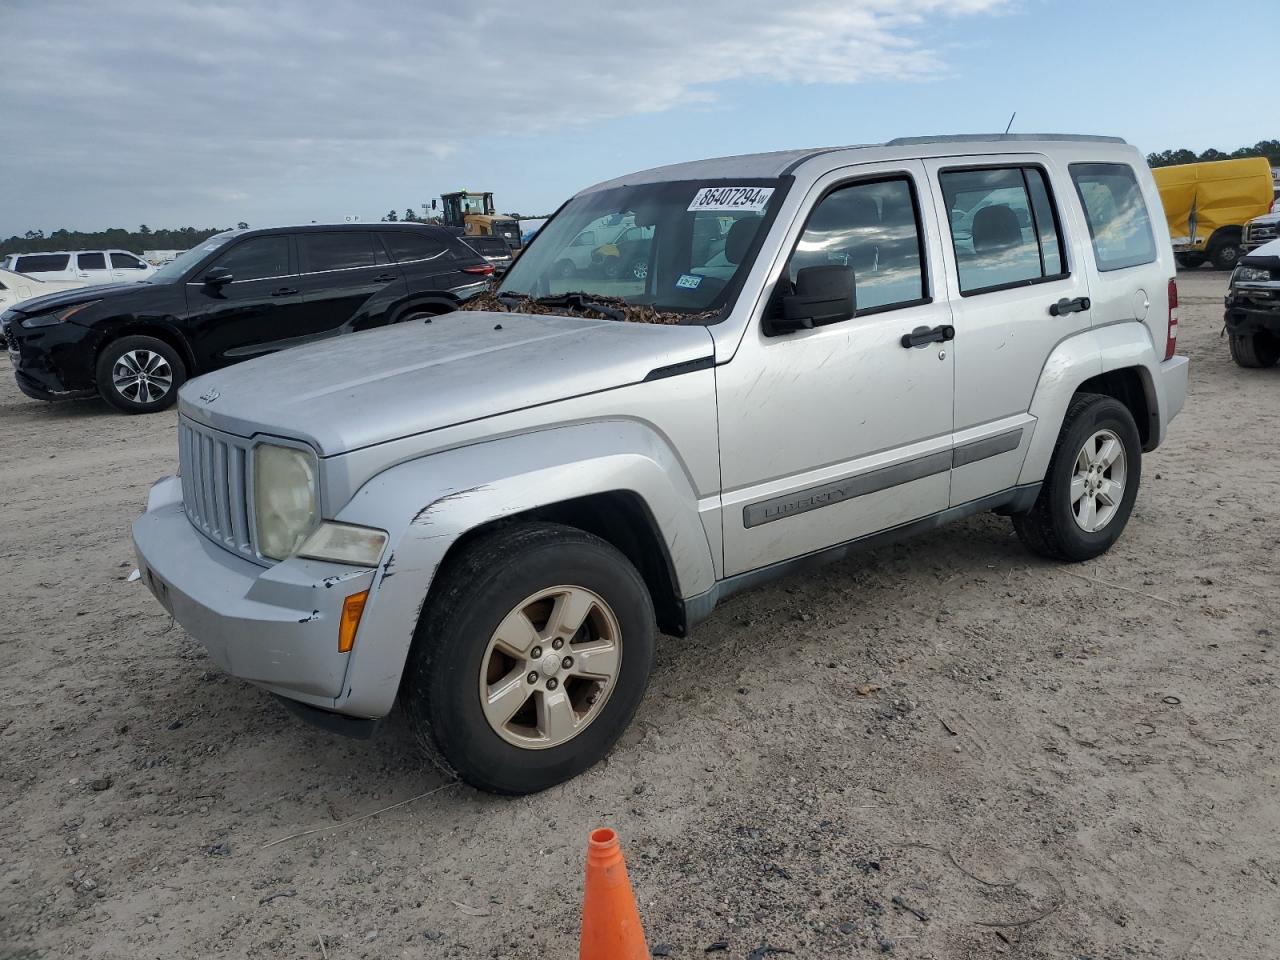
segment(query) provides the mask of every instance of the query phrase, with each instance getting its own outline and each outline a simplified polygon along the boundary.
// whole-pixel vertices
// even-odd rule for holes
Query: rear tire
[[[1214,267],[1220,270],[1227,270],[1234,269],[1242,254],[1241,245],[1236,241],[1225,241],[1215,248],[1210,256]]]
[[[480,789],[501,794],[532,794],[570,779],[604,758],[628,726],[644,694],[652,664],[657,630],[652,601],[642,578],[627,558],[607,542],[577,529],[551,523],[528,523],[496,530],[467,545],[448,564],[431,593],[416,630],[402,691],[405,709],[420,744],[433,763]],[[589,656],[593,665],[589,677],[583,676]],[[576,626],[574,611],[587,611]]]
[[[1094,394],[1077,394],[1068,408],[1042,488],[1030,512],[1012,516],[1015,532],[1032,552],[1054,559],[1076,563],[1105,553],[1120,536],[1130,516],[1140,482],[1141,444],[1137,428],[1129,409],[1113,398]]]
[[[99,393],[107,403],[119,410],[131,414],[154,413],[168,408],[175,402],[178,390],[187,378],[187,369],[177,351],[167,343],[154,337],[137,335],[121,338],[108,344],[99,355],[96,366],[96,382]]]
[[[1230,334],[1229,339],[1231,357],[1237,365],[1244,368],[1265,368],[1275,366],[1280,360],[1280,338],[1266,331],[1258,331],[1248,334]]]
[[[1205,261],[1203,256],[1196,254],[1176,254],[1175,259],[1179,267],[1190,270],[1199,268]]]

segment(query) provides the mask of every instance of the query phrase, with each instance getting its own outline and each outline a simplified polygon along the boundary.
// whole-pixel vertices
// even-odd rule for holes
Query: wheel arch
[[[435,316],[455,311],[461,304],[457,299],[442,293],[412,297],[393,311],[388,321],[390,323],[396,323],[413,311],[425,308],[431,310]]]
[[[533,518],[565,523],[602,537],[634,561],[653,594],[656,616],[664,630],[683,631],[683,598],[703,594],[716,582],[711,543],[702,525],[697,496],[682,462],[654,429],[643,422],[610,420],[576,424],[475,443],[395,465],[367,481],[333,519],[389,530],[389,546],[374,581],[360,635],[377,637],[369,643],[357,642],[337,705],[345,714],[383,716],[393,703],[415,629],[441,571],[456,547],[493,528]]]
[[[187,368],[186,375],[189,379],[199,374],[194,353],[183,335],[174,328],[160,323],[144,321],[130,321],[112,330],[99,344],[94,356],[95,367],[102,355],[114,342],[129,336],[150,336],[163,342],[175,350]]]
[[[1216,229],[1210,236],[1205,246],[1206,253],[1211,256],[1218,246],[1226,242],[1242,243],[1243,239],[1243,225],[1232,225],[1225,225]]]

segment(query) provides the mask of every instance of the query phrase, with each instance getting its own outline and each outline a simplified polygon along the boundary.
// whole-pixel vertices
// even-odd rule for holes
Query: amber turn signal
[[[369,590],[365,590],[349,596],[344,601],[339,630],[338,645],[339,652],[344,653],[350,652],[353,647],[356,634],[367,599]]]

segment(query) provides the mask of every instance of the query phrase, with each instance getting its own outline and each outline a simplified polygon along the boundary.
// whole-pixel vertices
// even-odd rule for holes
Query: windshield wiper
[[[582,292],[568,292],[561,294],[536,298],[533,302],[540,305],[566,307],[579,310],[590,310],[601,314],[615,321],[621,322],[626,320],[626,313],[617,307],[591,298],[589,294]]]

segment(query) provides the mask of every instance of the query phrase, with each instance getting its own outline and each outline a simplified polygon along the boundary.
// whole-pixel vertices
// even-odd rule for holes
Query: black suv
[[[4,335],[20,389],[31,398],[49,400],[89,396],[97,392],[112,405],[128,413],[155,412],[171,405],[183,380],[235,362],[326,337],[447,312],[485,288],[494,267],[443,227],[417,224],[346,224],[231,231],[211,237],[141,282],[91,286],[24,301],[0,316],[0,332]]]

